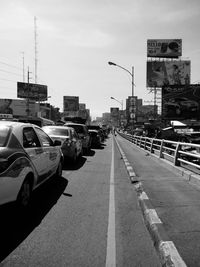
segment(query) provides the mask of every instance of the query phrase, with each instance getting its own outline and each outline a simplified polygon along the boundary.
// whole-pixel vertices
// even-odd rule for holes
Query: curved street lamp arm
[[[132,78],[132,85],[135,86],[136,86],[134,82],[133,83],[134,77],[133,71],[132,69],[132,73],[127,69],[123,67],[122,66],[117,64],[113,62],[110,62],[109,60],[108,64],[111,65],[116,66],[122,69],[130,74]]]
[[[118,102],[118,104],[119,102],[123,111],[123,101],[124,100],[120,101],[113,97],[110,98]]]

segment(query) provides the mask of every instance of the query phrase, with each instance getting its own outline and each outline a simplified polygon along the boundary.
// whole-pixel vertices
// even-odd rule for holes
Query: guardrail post
[[[139,147],[141,147],[142,143],[142,137],[140,137]]]
[[[164,141],[163,138],[161,142],[160,149],[159,158],[163,158],[163,147]]]
[[[153,153],[153,143],[154,139],[152,138],[151,140],[150,153]]]
[[[144,150],[146,150],[146,142],[147,138],[145,136],[144,145]]]
[[[174,157],[174,165],[176,166],[180,166],[180,162],[178,160],[179,152],[178,152],[180,148],[181,144],[180,146],[180,143],[177,143],[177,144]]]

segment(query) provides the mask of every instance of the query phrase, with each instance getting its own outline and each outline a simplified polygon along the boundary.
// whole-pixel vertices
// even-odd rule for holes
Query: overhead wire
[[[3,62],[4,61],[0,61],[0,65],[1,64],[14,68],[22,70],[24,69],[19,67]]]
[[[21,74],[19,74],[12,72],[0,69],[0,71],[11,74],[19,76],[21,76]]]

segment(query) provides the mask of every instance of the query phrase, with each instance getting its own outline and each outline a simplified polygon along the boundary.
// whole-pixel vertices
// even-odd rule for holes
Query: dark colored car
[[[103,142],[105,138],[104,132],[103,132],[102,128],[98,125],[89,125],[88,128],[88,130],[94,130],[98,131],[98,135],[100,136],[101,140],[101,142]]]
[[[82,142],[82,146],[84,151],[88,152],[90,150],[91,146],[91,138],[89,133],[88,130],[87,126],[83,124],[74,123],[70,122],[66,123],[63,125],[66,126],[74,128],[75,130]]]
[[[91,147],[93,148],[100,147],[101,145],[101,141],[102,139],[98,130],[92,129],[90,129],[88,130],[91,137]]]

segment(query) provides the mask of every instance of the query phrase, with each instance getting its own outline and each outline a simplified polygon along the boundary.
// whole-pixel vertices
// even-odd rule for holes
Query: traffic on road
[[[1,201],[0,210],[1,214],[0,231],[1,238],[0,247],[0,259],[2,266],[132,266],[166,266],[168,259],[176,266],[198,266],[198,254],[194,247],[193,232],[200,230],[198,213],[199,189],[185,180],[157,158],[145,153],[135,145],[121,136],[117,129],[100,130],[105,135],[100,140],[100,146],[96,144],[90,131],[96,131],[98,135],[101,127],[90,127],[84,126],[89,134],[90,142],[90,148],[83,150],[82,138],[75,130],[82,128],[81,124],[54,125],[41,128],[35,124],[3,121],[0,125],[1,135],[1,180],[0,197]],[[179,216],[186,218],[179,224]],[[70,125],[78,125],[77,129]],[[79,154],[73,155],[79,149]]]

